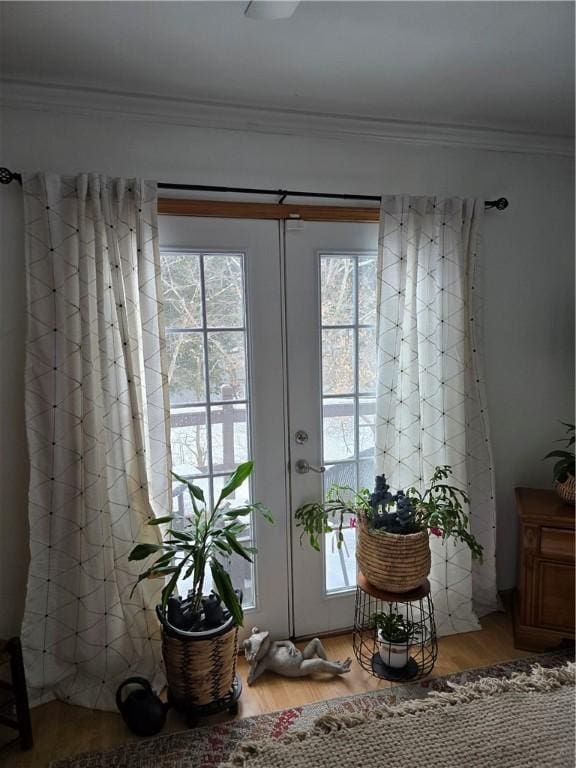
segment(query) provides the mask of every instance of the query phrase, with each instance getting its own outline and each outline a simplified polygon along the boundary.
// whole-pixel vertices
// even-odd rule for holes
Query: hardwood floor
[[[88,751],[109,749],[136,738],[129,733],[118,714],[95,711],[58,702],[52,702],[32,710],[35,748],[27,753],[21,753],[13,745],[0,750],[0,766],[14,768],[38,768],[47,766],[50,761]],[[354,661],[351,673],[341,678],[288,680],[277,676],[265,675],[250,688],[245,686],[240,702],[240,718],[321,700],[372,690],[390,688],[395,684],[372,677]],[[439,642],[439,656],[432,676],[440,676],[470,668],[485,666],[530,655],[513,647],[511,616],[505,613],[494,613],[482,619],[482,631],[441,638]],[[350,634],[323,639],[329,657],[342,659],[353,655]],[[186,725],[175,712],[170,712],[163,734],[185,729]],[[242,656],[239,661],[240,676],[245,680],[247,665]],[[203,724],[217,721],[213,718],[204,720]]]

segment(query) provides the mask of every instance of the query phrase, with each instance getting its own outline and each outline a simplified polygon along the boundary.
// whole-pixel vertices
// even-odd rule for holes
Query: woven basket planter
[[[568,478],[562,483],[555,481],[555,490],[562,500],[569,504],[574,505],[576,498],[576,481],[573,475],[568,475]]]
[[[185,632],[171,627],[167,629],[164,622],[162,632],[162,646],[170,699],[171,703],[177,708],[186,709],[214,704],[229,695],[235,679],[238,648],[238,629],[230,619],[226,624],[214,630],[198,632]]]
[[[362,514],[358,518],[356,557],[359,568],[371,585],[385,591],[402,593],[411,591],[419,587],[425,580],[430,572],[431,560],[428,531],[405,535],[389,533],[385,531],[369,529],[366,519]]]

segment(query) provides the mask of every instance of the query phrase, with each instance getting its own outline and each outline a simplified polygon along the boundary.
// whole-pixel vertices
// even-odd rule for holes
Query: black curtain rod
[[[345,200],[359,200],[375,202],[381,202],[381,195],[363,195],[307,192],[279,189],[275,190],[254,188],[220,186],[185,184],[176,184],[159,182],[157,185],[159,189],[166,189],[186,191],[203,191],[225,193],[232,193],[262,195],[272,195],[280,197],[278,203],[283,203],[287,197],[296,197]],[[15,180],[22,184],[21,174],[13,172],[6,168],[0,168],[0,184],[8,184]],[[502,197],[492,201],[485,201],[484,206],[489,209],[494,208],[501,210],[507,209],[509,201]]]
[[[255,188],[180,184],[172,184],[159,182],[157,186],[162,189],[184,190],[191,191],[203,191],[263,195],[272,195],[279,196],[282,203],[286,197],[296,197],[359,200],[381,202],[381,196],[357,195],[347,194],[307,192],[279,189],[275,190]]]

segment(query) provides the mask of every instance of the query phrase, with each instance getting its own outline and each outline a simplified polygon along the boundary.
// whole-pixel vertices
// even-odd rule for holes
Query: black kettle
[[[130,730],[138,736],[151,736],[157,734],[165,724],[168,705],[164,704],[154,692],[148,680],[141,677],[132,677],[125,680],[119,687],[116,694],[116,700],[117,706],[125,722]],[[131,685],[139,687],[129,692],[123,699],[123,690]]]

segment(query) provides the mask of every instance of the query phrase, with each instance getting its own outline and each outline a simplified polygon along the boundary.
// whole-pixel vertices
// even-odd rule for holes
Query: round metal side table
[[[438,651],[433,604],[430,595],[430,585],[428,579],[416,590],[406,593],[395,593],[382,591],[370,585],[362,573],[358,571],[353,634],[353,648],[357,660],[362,667],[376,677],[393,681],[413,680],[424,677],[432,671],[436,660]],[[413,636],[409,646],[408,663],[400,668],[391,667],[383,661],[379,651],[380,645],[373,619],[375,613],[398,613],[413,624]]]

